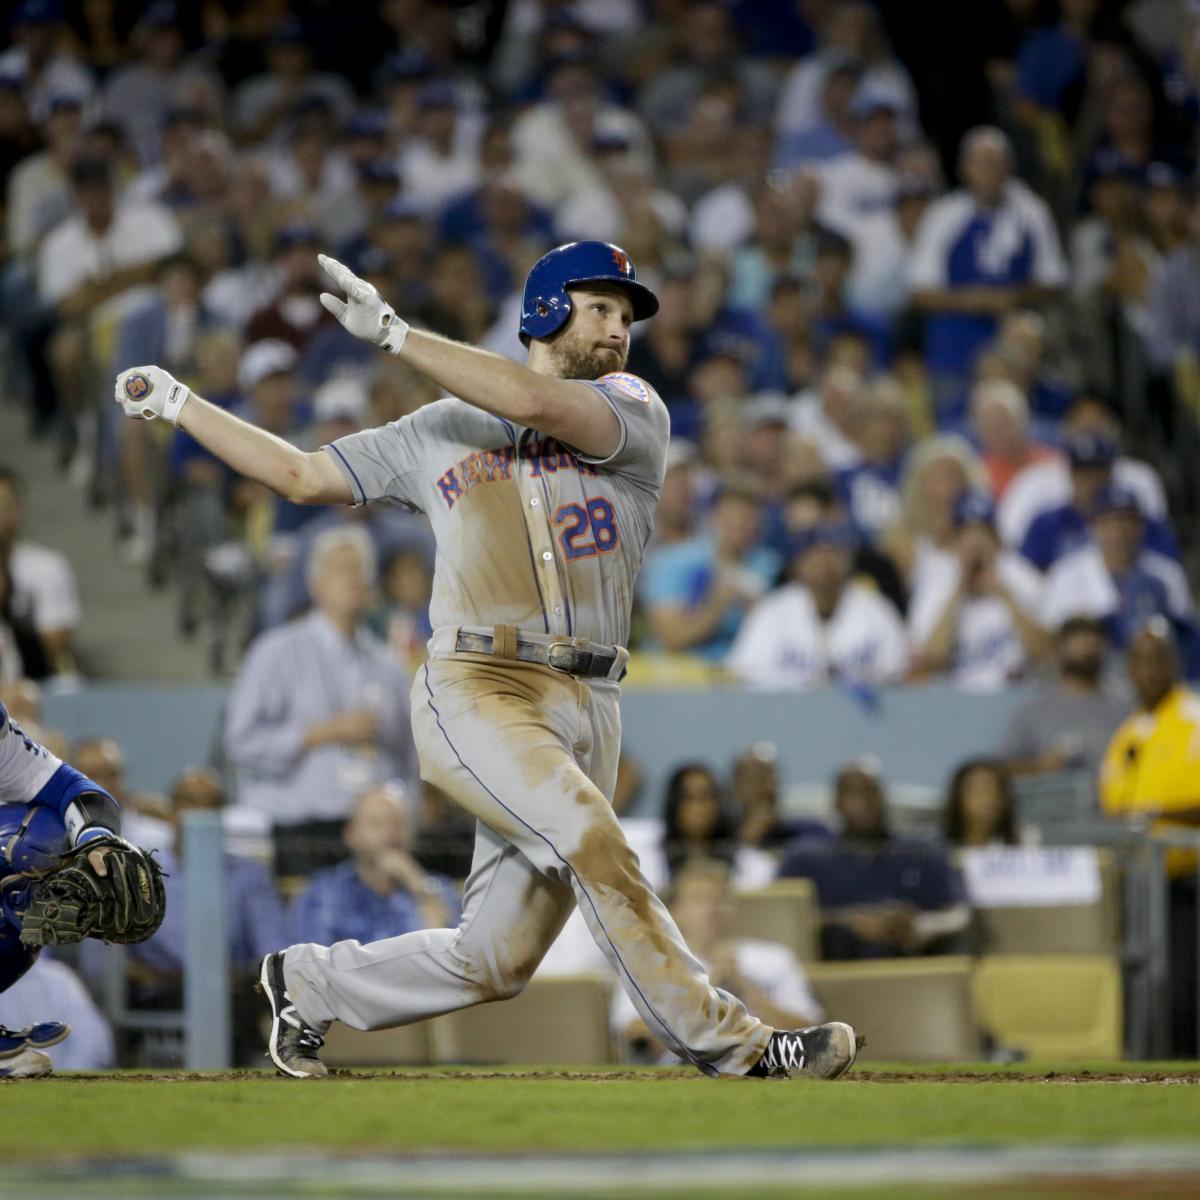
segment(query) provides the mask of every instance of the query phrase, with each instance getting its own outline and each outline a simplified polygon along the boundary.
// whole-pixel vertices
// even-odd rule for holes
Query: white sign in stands
[[[970,901],[978,907],[1001,907],[1092,904],[1101,898],[1101,880],[1096,850],[1091,847],[1053,847],[1047,848],[989,847],[962,851],[960,862],[966,888]]]

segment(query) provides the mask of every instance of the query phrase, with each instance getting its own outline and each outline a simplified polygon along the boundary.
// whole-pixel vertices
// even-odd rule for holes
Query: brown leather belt
[[[458,631],[454,650],[461,653],[478,653],[545,666],[562,673],[578,676],[608,678],[618,658],[617,648],[580,639],[568,639],[545,642],[528,639],[509,627],[497,627],[503,631],[499,637],[492,634]]]

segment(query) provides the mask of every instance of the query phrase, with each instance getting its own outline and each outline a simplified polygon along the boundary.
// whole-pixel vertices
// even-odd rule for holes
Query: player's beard
[[[549,344],[550,358],[555,373],[559,378],[594,380],[606,374],[624,369],[628,355],[627,345],[623,345],[620,349],[601,347],[575,336],[569,331]]]

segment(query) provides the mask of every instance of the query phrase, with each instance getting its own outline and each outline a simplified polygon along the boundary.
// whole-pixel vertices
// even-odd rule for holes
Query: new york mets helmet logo
[[[612,257],[620,272],[625,275],[629,275],[632,270],[632,264],[629,256],[622,250],[613,246],[612,251]]]
[[[139,372],[130,375],[125,381],[124,388],[127,398],[136,401],[145,398],[151,391],[153,386],[148,376]]]

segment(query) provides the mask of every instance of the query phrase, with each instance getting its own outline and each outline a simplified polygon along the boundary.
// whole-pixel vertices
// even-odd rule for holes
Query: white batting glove
[[[168,372],[155,365],[129,368],[118,375],[115,386],[115,398],[128,417],[150,420],[160,417],[177,426],[180,412],[191,394],[187,386],[174,379]]]
[[[354,336],[373,343],[397,355],[402,349],[409,327],[382,298],[375,287],[357,276],[340,262],[321,253],[317,258],[321,267],[347,296],[345,301],[329,293],[320,293],[320,302]]]

